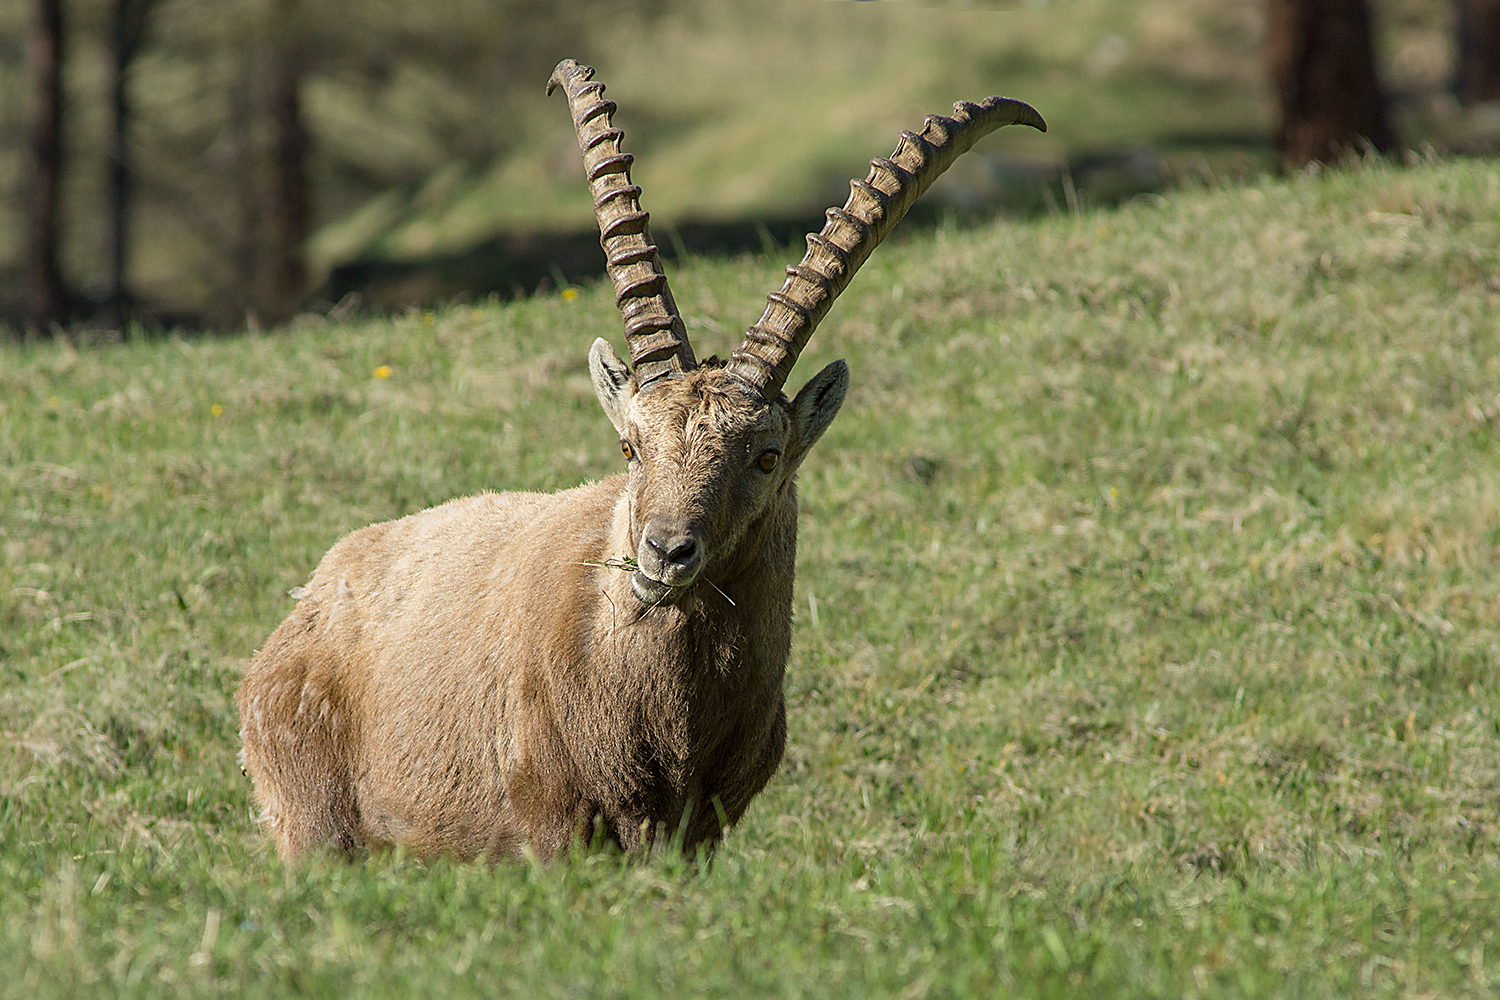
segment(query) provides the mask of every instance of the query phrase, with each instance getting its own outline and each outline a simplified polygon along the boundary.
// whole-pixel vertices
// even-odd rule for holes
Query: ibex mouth
[[[648,605],[673,604],[683,596],[689,588],[685,586],[672,586],[650,578],[640,571],[635,571],[631,577],[631,588],[636,597],[643,603]]]

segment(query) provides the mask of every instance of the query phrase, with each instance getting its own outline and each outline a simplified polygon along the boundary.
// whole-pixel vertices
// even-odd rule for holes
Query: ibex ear
[[[601,405],[616,430],[623,434],[626,410],[629,402],[637,390],[636,381],[626,364],[621,360],[607,341],[601,338],[595,340],[589,352],[589,368],[592,382]]]
[[[796,442],[786,460],[791,467],[798,465],[811,447],[822,435],[837,414],[845,398],[849,383],[849,370],[844,360],[838,360],[827,366],[806,384],[797,394],[791,405],[791,414],[796,433]]]

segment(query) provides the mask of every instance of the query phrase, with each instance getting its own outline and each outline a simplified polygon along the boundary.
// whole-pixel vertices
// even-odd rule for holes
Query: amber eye
[[[759,458],[757,462],[758,467],[764,472],[769,473],[775,470],[779,461],[780,456],[779,452],[772,450],[766,450]]]
[[[634,451],[630,443],[627,441],[621,440],[621,449],[624,456],[627,460],[633,459],[635,455]]]

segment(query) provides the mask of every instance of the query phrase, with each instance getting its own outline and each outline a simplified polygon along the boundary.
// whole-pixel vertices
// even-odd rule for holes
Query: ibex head
[[[640,188],[629,181],[630,156],[619,148],[624,134],[610,123],[615,104],[605,99],[591,69],[566,59],[555,69],[547,90],[564,87],[579,139],[617,304],[622,312],[633,372],[601,338],[590,351],[590,372],[602,406],[619,433],[628,468],[634,595],[647,604],[677,602],[706,574],[710,582],[756,550],[756,540],[782,498],[791,501],[791,483],[797,467],[837,414],[848,388],[848,368],[841,360],[826,367],[789,401],[781,392],[800,351],[852,275],[928,185],[979,138],[1003,124],[1023,123],[1045,130],[1041,116],[1021,102],[1000,98],[955,105],[955,117],[929,116],[921,133],[904,132],[893,157],[874,160],[867,179],[853,181],[846,206],[829,210],[824,231],[808,236],[808,250],[801,263],[787,268],[788,278],[727,362],[696,362],[639,202]]]
[[[786,496],[798,465],[838,412],[848,387],[848,369],[842,360],[827,366],[789,402],[782,394],[767,402],[719,364],[704,364],[645,389],[602,338],[590,351],[590,369],[599,400],[619,434],[629,474],[630,525],[637,567],[631,581],[634,595],[646,604],[671,603],[687,593],[706,571],[711,582],[718,574],[731,573],[754,552],[777,500]]]

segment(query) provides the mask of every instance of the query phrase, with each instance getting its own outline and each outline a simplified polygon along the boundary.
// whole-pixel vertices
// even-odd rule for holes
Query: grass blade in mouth
[[[635,558],[627,556],[620,556],[601,561],[584,560],[579,565],[591,566],[634,572],[640,571],[639,564]]]
[[[623,556],[625,557],[615,557],[602,561],[584,561],[579,564],[582,565],[636,572],[640,571],[638,563],[633,557]],[[731,598],[719,587],[710,580],[703,580],[732,606],[737,606],[736,602]]]

